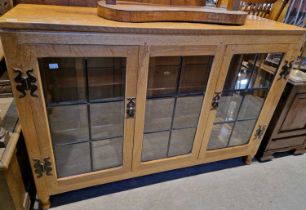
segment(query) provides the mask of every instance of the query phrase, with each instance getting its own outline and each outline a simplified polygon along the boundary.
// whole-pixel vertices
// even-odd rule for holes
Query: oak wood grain
[[[17,29],[53,31],[98,32],[116,33],[151,34],[179,34],[190,35],[194,34],[199,35],[222,35],[229,34],[234,35],[249,34],[256,35],[260,34],[269,35],[295,35],[302,35],[305,33],[305,29],[295,26],[289,25],[255,16],[249,16],[246,22],[243,26],[232,26],[213,24],[185,23],[162,22],[152,23],[130,23],[113,21],[107,20],[97,16],[97,11],[93,8],[59,6],[41,5],[19,4],[0,18],[0,28],[5,29]]]
[[[17,3],[37,4],[56,5],[75,6],[77,6],[96,7],[99,0],[16,0]],[[145,3],[155,4],[166,5],[189,5],[204,6],[206,1],[202,0],[124,0],[129,2],[138,3],[140,2]]]
[[[190,22],[219,23],[220,24],[243,25],[245,22],[247,15],[247,13],[239,11],[229,11],[222,8],[206,7],[201,6],[197,7],[193,6],[168,6],[144,4],[132,4],[122,1],[117,1],[117,5],[107,4],[104,0],[98,2],[98,15],[106,19],[125,22],[157,22],[168,21],[183,22],[181,21]]]

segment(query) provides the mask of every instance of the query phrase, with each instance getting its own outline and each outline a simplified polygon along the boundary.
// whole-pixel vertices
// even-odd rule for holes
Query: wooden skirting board
[[[294,146],[288,147],[272,150],[266,151],[260,156],[259,154],[257,157],[259,161],[264,162],[273,160],[275,155],[278,153],[287,152],[289,153],[290,152],[294,155],[301,155],[305,153],[306,151],[305,145],[298,145]]]
[[[243,25],[245,22],[247,16],[247,12],[237,11],[230,11],[223,8],[218,8],[202,6],[176,6],[158,5],[139,3],[133,3],[129,2],[119,1],[114,5],[108,4],[104,1],[98,1],[98,15],[106,19],[125,22],[158,22],[167,21],[190,22],[217,23],[218,24]]]

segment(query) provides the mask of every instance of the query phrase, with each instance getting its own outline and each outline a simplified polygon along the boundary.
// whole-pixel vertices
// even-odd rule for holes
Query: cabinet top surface
[[[300,27],[289,25],[255,16],[248,16],[246,24],[242,26],[236,26],[196,23],[181,23],[167,22],[145,23],[136,23],[118,22],[104,19],[97,16],[96,8],[78,7],[59,6],[24,4],[19,4],[0,18],[0,29],[41,30],[56,31],[97,32],[118,33],[173,34],[205,34],[209,35],[236,34],[257,34],[261,35],[274,34],[280,35],[293,34],[304,34],[306,30]]]

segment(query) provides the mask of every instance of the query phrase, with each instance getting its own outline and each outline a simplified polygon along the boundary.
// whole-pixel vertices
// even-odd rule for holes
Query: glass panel
[[[91,127],[92,139],[96,139],[97,140],[109,138],[114,137],[123,136],[124,118],[124,103],[123,101],[119,101],[117,102],[113,102],[93,104],[90,105],[91,121]]]
[[[142,154],[142,161],[147,161],[179,155],[191,153],[195,134],[202,106],[203,98],[210,72],[211,65],[213,58],[212,56],[188,56],[184,57],[156,57],[150,59],[150,64],[146,106],[144,136]]]
[[[143,146],[142,151],[142,161],[147,161],[151,160],[164,158],[167,157],[168,143],[169,137],[169,133],[171,132],[155,132],[157,133],[144,134]]]
[[[120,97],[124,97],[125,83],[125,72],[126,58],[88,58],[87,61],[88,76],[89,88],[89,98],[90,100],[110,98]]]
[[[169,151],[169,156],[173,156],[186,154],[191,153],[193,144],[194,137],[196,129],[195,128],[191,128],[187,129],[173,130],[172,132]]]
[[[178,69],[179,71],[181,61],[179,57],[155,57],[150,59],[149,72],[148,88],[147,92],[147,96],[163,95],[168,94],[172,94],[176,92],[176,88]]]
[[[246,54],[244,55],[238,54],[234,55],[230,65],[229,72],[227,76],[223,90],[234,90],[232,89],[239,90],[243,89],[264,88],[270,88],[273,81],[274,75],[276,72],[280,63],[280,59],[277,59],[279,63],[277,65],[273,64],[273,66],[267,64],[266,60],[267,56],[271,56],[271,54]],[[278,53],[274,55],[283,55]]]
[[[236,122],[231,138],[229,144],[229,146],[233,146],[242,145],[248,143],[249,139],[250,138],[254,127],[256,122],[256,120],[249,120],[245,121],[240,121]]]
[[[230,90],[235,90],[246,89],[248,85],[249,79],[252,72],[252,71],[253,70],[249,69],[249,65],[248,62],[244,62],[243,57],[244,59],[243,55],[238,54],[240,55],[234,55],[230,64],[228,73],[224,84],[223,91]],[[254,55],[250,55],[247,57],[254,57]]]
[[[63,106],[48,108],[49,119],[51,132],[54,145],[55,144],[65,144],[80,141],[88,141],[89,139],[88,121],[87,110],[87,105],[73,105],[69,106]]]
[[[258,90],[260,91],[255,91],[249,95],[245,95],[244,98],[243,103],[242,103],[238,117],[238,120],[249,119],[255,119],[258,117],[265,99],[266,95],[266,91],[264,90]]]
[[[52,139],[58,172],[58,176],[62,177],[80,174],[88,172],[121,166],[123,162],[123,145],[125,109],[125,78],[126,58],[110,58],[40,58],[39,62],[44,90]]]
[[[54,148],[55,156],[56,160],[57,172],[59,178],[69,176],[76,175],[89,172],[91,171],[91,164],[89,143],[85,142],[87,143],[82,143],[67,145],[55,146]]]
[[[179,90],[179,92],[184,93],[197,92],[201,93],[206,90],[207,83],[209,78],[210,70],[210,66],[212,61],[212,57],[210,56],[194,56],[190,57],[184,57],[183,61],[183,65],[181,75]]]
[[[281,61],[283,54],[277,53],[275,54],[238,54],[233,56],[230,66],[228,74],[226,78],[222,94],[216,116],[212,132],[208,146],[208,149],[217,149],[232,146],[247,144],[263,105],[274,78],[276,72]]]
[[[260,56],[257,56],[257,60],[256,67],[254,67],[254,70],[252,76],[250,80],[249,89],[254,88],[269,88],[272,84],[273,79],[275,74],[277,70],[278,69],[272,66],[268,66],[265,62],[263,55]]]
[[[215,122],[220,122],[233,121],[236,119],[238,112],[238,110],[242,100],[242,96],[241,96],[238,94],[234,93],[230,93],[226,92],[227,93],[223,93],[221,98],[219,102],[219,108],[218,106]]]
[[[264,57],[263,62],[266,66],[273,67],[273,70],[276,70],[278,67],[282,59],[283,55],[282,53],[274,53],[272,54],[267,54],[265,58]]]
[[[226,147],[228,143],[231,133],[233,125],[233,123],[224,123],[220,124],[215,124],[213,127],[210,139],[208,146],[208,149],[217,149]]]
[[[179,97],[177,100],[175,112],[173,128],[178,129],[176,128],[192,127],[196,127],[198,123],[198,120],[202,105],[203,97],[204,96],[193,96],[189,97]]]
[[[44,84],[44,90],[45,98],[47,103],[55,103],[69,101],[80,101],[86,99],[86,91],[85,87],[86,85],[84,73],[84,61],[76,58],[42,58],[38,60],[41,73],[42,80]]]
[[[123,138],[115,138],[113,139],[105,140],[92,142],[93,163],[93,170],[99,170],[121,166],[123,161],[122,152],[123,154]]]
[[[152,132],[169,130],[171,126],[172,115],[173,111],[174,103],[174,99],[172,98],[165,98],[163,99],[154,99],[148,100],[146,101],[145,120],[145,126],[144,130],[147,134],[147,132]]]

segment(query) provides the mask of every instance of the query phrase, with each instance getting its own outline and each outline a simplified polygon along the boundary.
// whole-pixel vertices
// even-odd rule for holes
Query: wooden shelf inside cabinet
[[[19,4],[0,18],[1,38],[6,57],[8,72],[15,98],[34,176],[38,195],[43,209],[48,209],[50,205],[49,196],[60,193],[164,171],[233,158],[244,157],[249,165],[257,150],[287,81],[285,76],[280,77],[281,72],[288,69],[287,62],[294,60],[304,38],[305,29],[253,16],[248,17],[244,25],[229,25],[179,22],[158,22],[134,23],[114,21],[99,17],[95,8]],[[280,52],[282,56],[272,70],[261,66],[268,53],[276,57]]]

